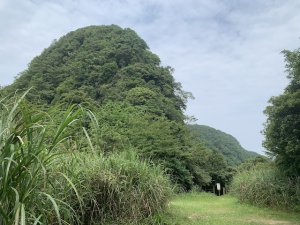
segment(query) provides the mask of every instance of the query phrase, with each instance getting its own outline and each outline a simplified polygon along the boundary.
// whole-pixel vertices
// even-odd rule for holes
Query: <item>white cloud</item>
[[[0,2],[0,26],[5,29],[0,30],[0,85],[4,85],[12,82],[14,76],[23,70],[33,57],[37,55],[55,39],[72,30],[85,26],[95,24],[116,24],[134,29],[149,45],[152,51],[160,56],[164,65],[169,65],[175,68],[174,76],[181,82],[186,90],[193,92],[197,100],[190,102],[187,112],[199,118],[199,123],[210,125],[230,133],[237,137],[245,147],[251,150],[261,151],[261,137],[262,124],[265,120],[262,112],[265,107],[270,96],[279,94],[287,83],[284,73],[284,61],[280,51],[284,49],[294,49],[299,47],[300,27],[300,2],[292,0],[281,1],[277,0],[257,1],[229,0],[225,1],[215,0],[160,1],[156,0],[121,0],[111,1],[81,0],[43,1],[5,0]]]

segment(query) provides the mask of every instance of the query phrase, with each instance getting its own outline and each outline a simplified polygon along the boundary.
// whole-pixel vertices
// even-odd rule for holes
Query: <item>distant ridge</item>
[[[237,139],[231,135],[224,132],[208,126],[203,125],[194,125],[187,125],[190,130],[193,138],[195,142],[199,142],[203,143],[206,147],[218,152],[222,154],[225,158],[228,164],[232,166],[238,165],[242,163],[248,159],[253,158],[259,155],[259,154],[245,149],[241,146]]]

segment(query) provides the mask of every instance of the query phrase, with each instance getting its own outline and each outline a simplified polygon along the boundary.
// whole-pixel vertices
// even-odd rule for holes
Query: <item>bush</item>
[[[236,175],[233,180],[231,187],[230,192],[238,197],[241,202],[245,202],[253,204],[260,206],[265,206],[273,208],[284,209],[300,210],[299,206],[300,204],[300,177],[295,178],[290,178],[285,175],[280,171],[273,167],[258,167],[251,170],[241,172]]]

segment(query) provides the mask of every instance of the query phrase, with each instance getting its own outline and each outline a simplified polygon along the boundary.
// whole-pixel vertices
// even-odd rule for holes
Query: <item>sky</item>
[[[300,0],[194,0],[80,0],[0,0],[0,86],[4,86],[13,82],[15,76],[26,69],[32,58],[38,55],[55,40],[69,32],[88,25],[106,25],[115,24],[124,28],[128,27],[136,31],[139,36],[146,41],[151,51],[160,56],[163,66],[170,66],[175,69],[174,76],[177,82],[181,82],[184,90],[193,93],[195,99],[189,101],[186,114],[198,118],[197,123],[210,126],[228,133],[236,137],[244,148],[261,153],[265,152],[262,146],[263,135],[261,133],[266,118],[263,113],[270,97],[281,94],[288,82],[286,78],[284,56],[280,53],[284,49],[293,50],[300,47]]]

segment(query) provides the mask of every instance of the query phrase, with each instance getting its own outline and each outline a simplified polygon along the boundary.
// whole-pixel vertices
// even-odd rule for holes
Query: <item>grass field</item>
[[[240,204],[236,198],[227,195],[219,197],[214,195],[204,193],[202,194],[196,194],[192,193],[177,196],[170,204],[170,211],[168,221],[169,224],[176,225],[251,225],[262,225],[266,224],[279,225],[300,225],[300,213],[293,213],[260,208],[245,204]]]

